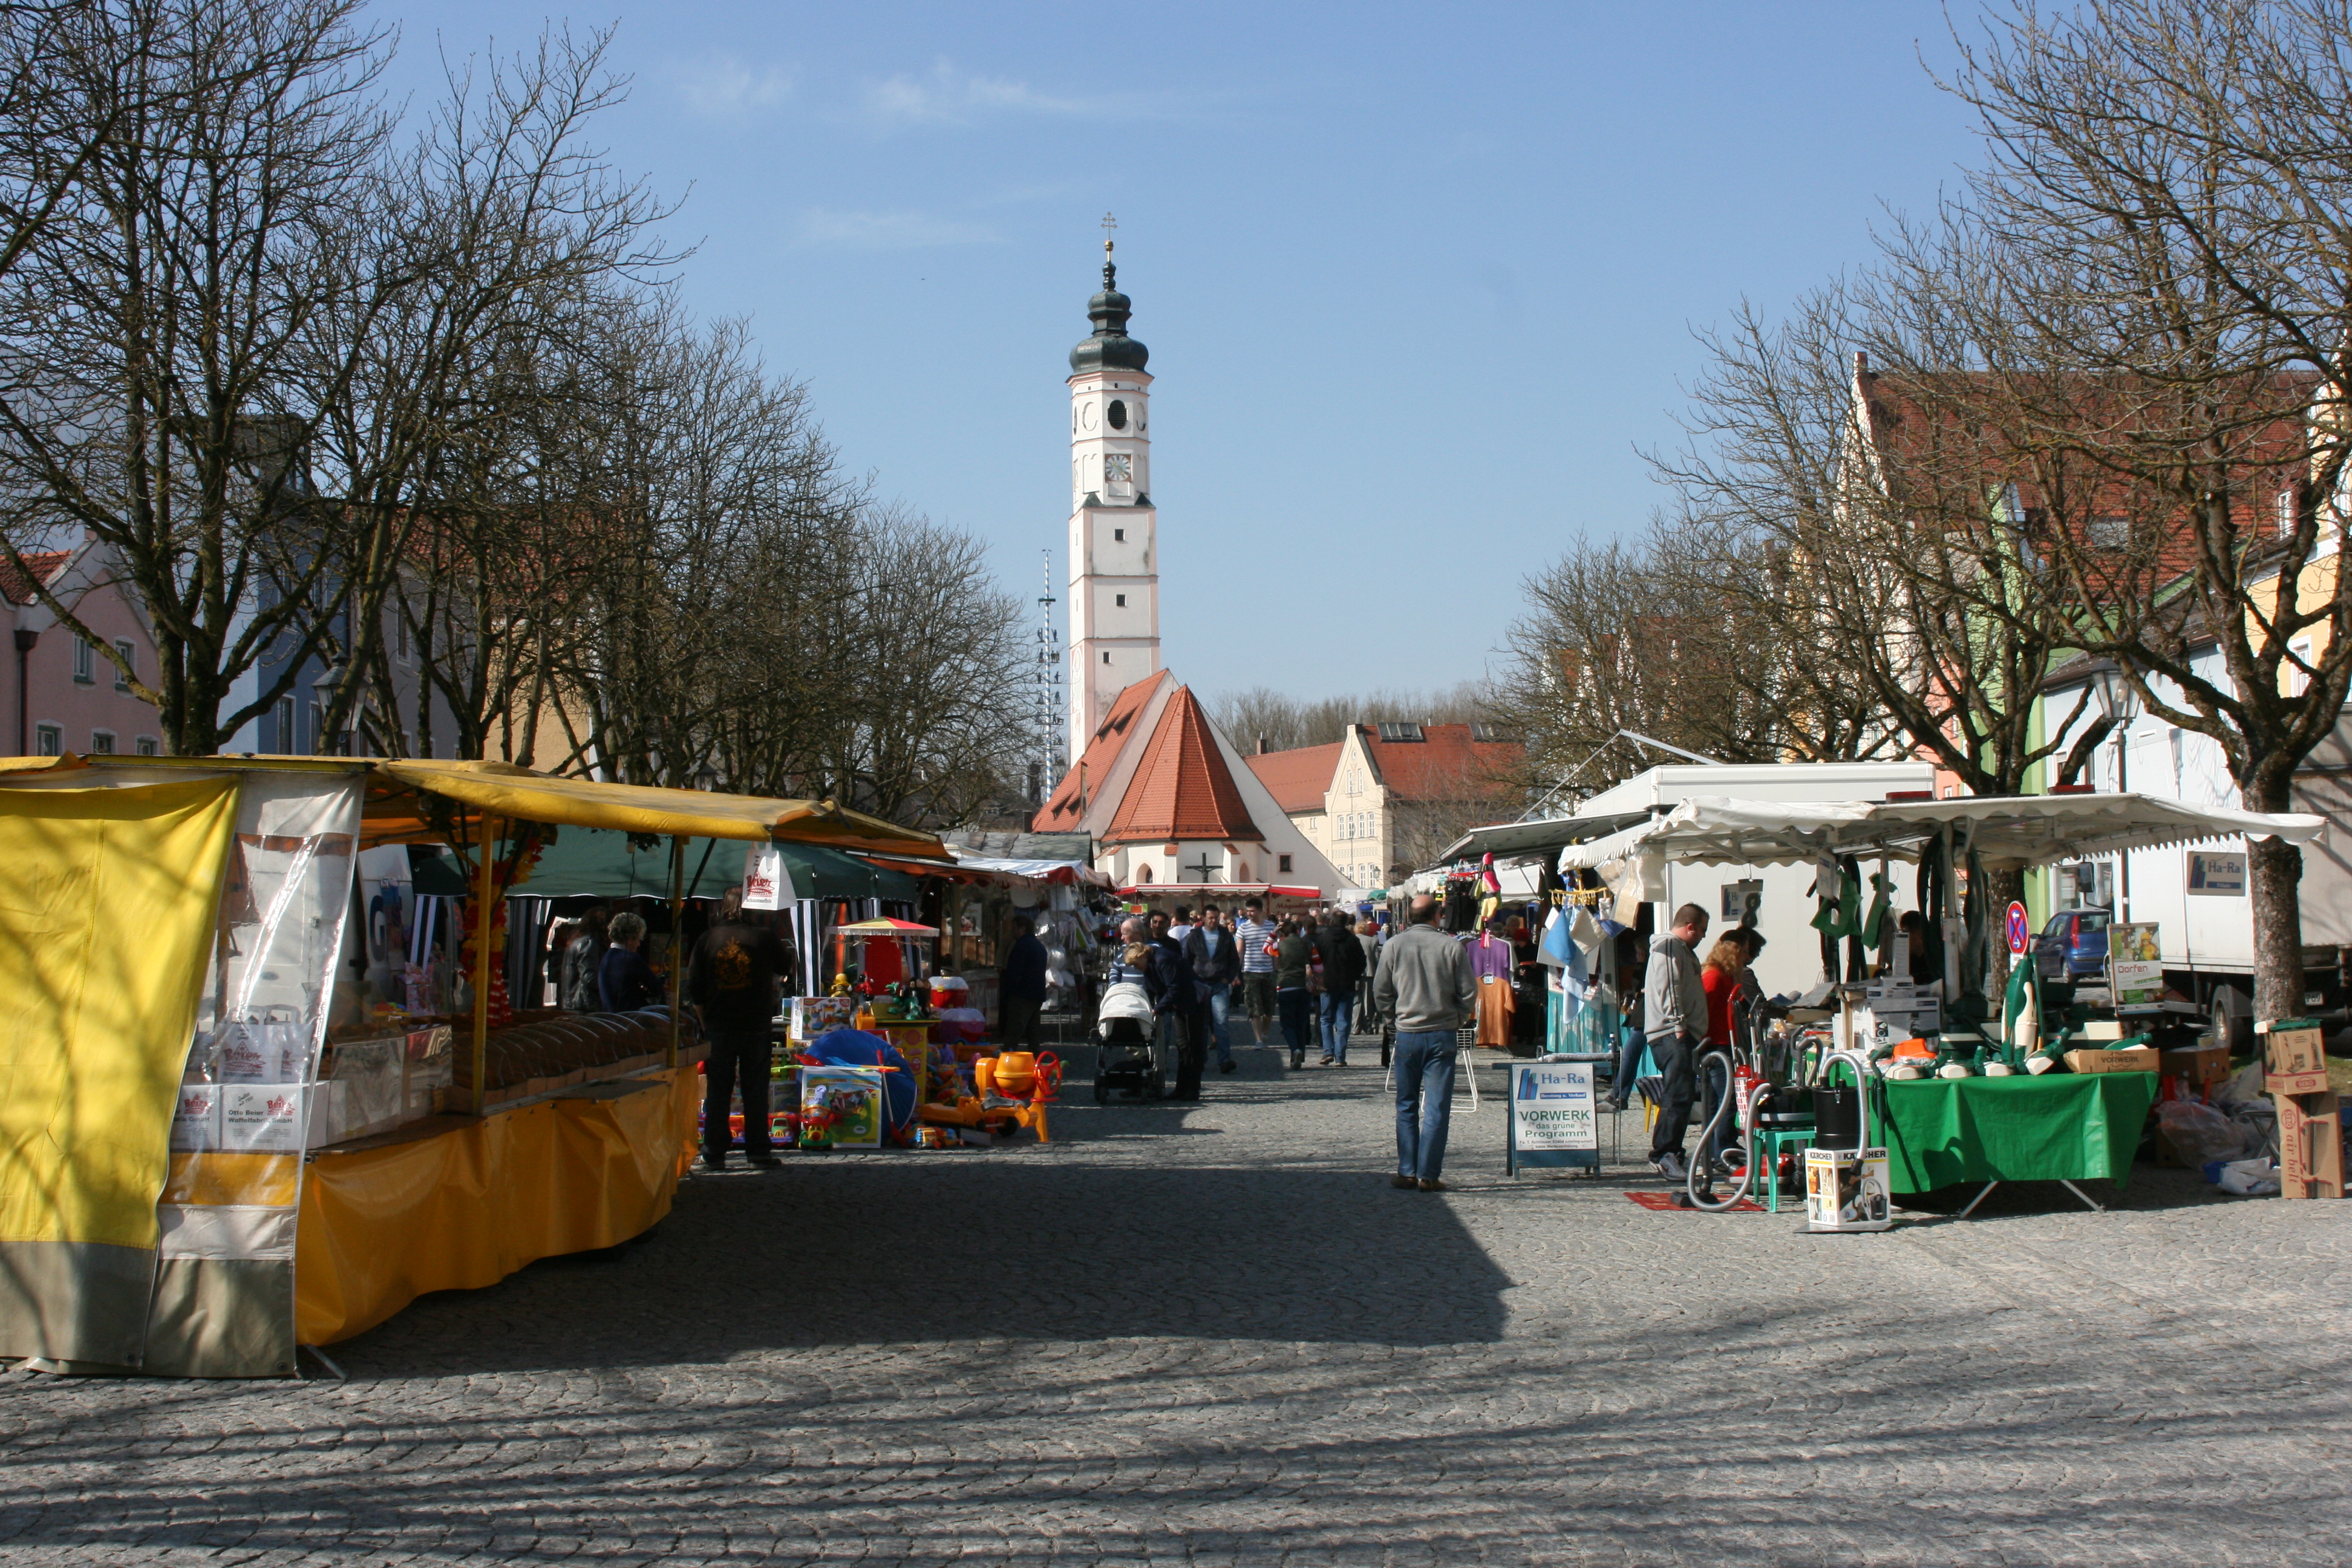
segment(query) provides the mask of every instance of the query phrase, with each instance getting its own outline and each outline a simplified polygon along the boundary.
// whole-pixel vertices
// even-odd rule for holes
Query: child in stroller
[[[1166,1068],[1157,1047],[1157,1018],[1140,977],[1145,952],[1139,942],[1129,945],[1112,965],[1098,1007],[1096,1027],[1098,1047],[1094,1089],[1097,1102],[1107,1102],[1113,1089],[1146,1099],[1161,1099],[1166,1091]]]

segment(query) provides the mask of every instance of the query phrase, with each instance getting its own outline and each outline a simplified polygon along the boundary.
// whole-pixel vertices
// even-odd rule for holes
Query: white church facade
[[[1132,301],[1118,290],[1107,241],[1103,289],[1087,303],[1094,331],[1071,351],[1071,500],[1068,596],[1069,755],[1076,760],[1033,818],[1033,831],[1090,833],[1096,843],[1096,866],[1123,888],[1213,897],[1262,890],[1293,898],[1327,899],[1342,886],[1341,875],[1290,819],[1191,692],[1161,667],[1155,508],[1151,497],[1149,350],[1127,331]]]

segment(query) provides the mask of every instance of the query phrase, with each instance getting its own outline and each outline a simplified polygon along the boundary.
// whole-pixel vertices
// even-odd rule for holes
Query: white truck
[[[2251,1048],[2253,952],[2245,842],[2230,838],[2065,863],[2036,873],[2037,961],[2050,973],[2065,961],[2059,949],[2071,933],[2086,966],[2105,921],[2156,921],[2168,994],[2205,1016],[2240,1050]],[[2042,692],[2046,731],[2061,731],[2058,757],[2066,756],[2084,729],[2115,710],[2122,720],[2096,744],[2074,786],[2181,800],[2199,806],[2242,806],[2217,742],[2136,710],[2102,661],[2077,661],[2055,672]],[[2302,911],[2306,1013],[2343,1019],[2347,952],[2352,952],[2352,719],[2346,719],[2296,772],[2294,809],[2327,817],[2330,827],[2303,847]],[[2222,684],[2217,654],[2201,656],[2200,674]]]

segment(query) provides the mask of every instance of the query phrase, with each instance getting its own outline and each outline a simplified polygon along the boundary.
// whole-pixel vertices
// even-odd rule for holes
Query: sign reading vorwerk
[[[1513,1172],[1521,1165],[1599,1167],[1592,1068],[1591,1064],[1533,1062],[1512,1064],[1507,1163]]]

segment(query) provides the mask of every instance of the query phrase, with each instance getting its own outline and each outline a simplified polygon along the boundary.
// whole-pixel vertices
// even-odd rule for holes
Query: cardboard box
[[[814,1040],[832,1029],[850,1026],[854,1019],[857,1004],[856,996],[803,996],[793,998],[789,1038],[804,1042]]]
[[[2283,1197],[2292,1199],[2344,1197],[2344,1170],[2339,1096],[2334,1092],[2297,1097],[2279,1096],[2273,1099],[2277,1108]]]
[[[2315,1020],[2257,1021],[2256,1031],[2264,1036],[2266,1072],[2285,1075],[2326,1071],[2326,1065],[2321,1029]]]
[[[2264,1082],[2265,1091],[2274,1096],[2300,1096],[2326,1093],[2330,1088],[2327,1073],[2322,1070],[2293,1073],[2266,1073]]]
[[[2230,1075],[2230,1057],[2226,1045],[2167,1050],[2160,1051],[2160,1071],[2167,1075],[2181,1077],[2195,1086],[2201,1087],[2224,1080]]]
[[[2161,1053],[2150,1047],[2124,1050],[2080,1049],[2064,1052],[2064,1059],[2070,1070],[2078,1074],[2159,1070]]]

